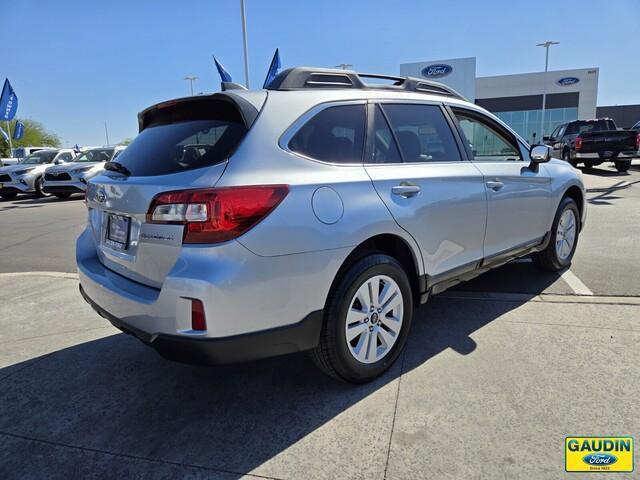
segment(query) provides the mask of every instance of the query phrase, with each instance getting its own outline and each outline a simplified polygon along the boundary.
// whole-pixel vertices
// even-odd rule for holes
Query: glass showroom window
[[[533,134],[536,134],[535,141],[540,142],[540,124],[542,109],[536,110],[517,111],[503,112],[497,112],[495,115],[512,128],[521,136],[532,144],[534,140]],[[577,108],[559,108],[555,109],[545,109],[545,134],[549,134],[559,125],[577,119]]]

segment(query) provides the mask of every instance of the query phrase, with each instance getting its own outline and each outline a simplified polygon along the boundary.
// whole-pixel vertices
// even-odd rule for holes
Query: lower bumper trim
[[[47,186],[45,185],[42,190],[46,193],[56,194],[57,193],[80,193],[85,194],[84,190],[74,186]]]
[[[0,188],[0,194],[5,193],[9,194],[22,193],[28,193],[18,188],[9,186],[5,186],[5,187]]]
[[[133,335],[147,345],[152,347],[165,358],[174,361],[185,363],[205,365],[216,365],[253,360],[309,350],[317,347],[323,322],[323,309],[312,312],[296,324],[223,338],[189,338],[175,335],[161,334],[149,334],[130,325],[106,311],[91,299],[80,285],[80,293],[96,312],[125,333]]]

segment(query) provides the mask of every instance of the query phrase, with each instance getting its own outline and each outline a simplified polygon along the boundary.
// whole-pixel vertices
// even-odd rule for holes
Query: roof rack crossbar
[[[294,90],[308,88],[342,88],[365,89],[399,90],[436,95],[443,95],[465,100],[461,94],[445,84],[424,79],[371,73],[360,73],[349,70],[330,69],[306,67],[296,67],[283,70],[266,88],[272,90]],[[362,80],[367,78],[392,81],[392,84],[366,83]]]

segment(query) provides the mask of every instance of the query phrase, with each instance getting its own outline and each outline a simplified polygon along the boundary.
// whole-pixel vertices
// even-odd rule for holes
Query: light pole
[[[194,96],[193,83],[200,78],[196,76],[187,76],[183,78],[185,79],[183,80],[188,80],[190,83],[190,88],[191,96]]]
[[[539,135],[540,142],[544,142],[544,123],[546,104],[547,78],[549,55],[549,48],[550,46],[559,44],[561,42],[546,41],[543,43],[535,45],[537,46],[545,48],[545,68],[543,84],[543,94],[542,109],[541,120],[540,137]]]
[[[244,60],[245,82],[247,89],[249,88],[249,74],[248,51],[247,28],[246,21],[245,0],[240,0],[243,37]]]
[[[339,68],[344,70],[351,69],[353,66],[353,64],[350,64],[342,63],[337,65],[336,64],[335,68]]]

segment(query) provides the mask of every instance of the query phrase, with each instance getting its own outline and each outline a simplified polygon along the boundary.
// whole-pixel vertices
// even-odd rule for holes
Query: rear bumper
[[[181,252],[174,266],[164,279],[160,289],[136,282],[105,267],[99,259],[91,230],[85,230],[77,240],[76,261],[83,295],[98,313],[122,330],[133,334],[169,358],[195,363],[223,363],[307,350],[317,346],[324,305],[332,282],[349,249],[342,249],[272,257],[259,257],[234,240],[214,247],[181,247]],[[207,328],[205,332],[191,330],[191,299],[200,300],[203,304]]]
[[[187,338],[175,335],[160,334],[152,335],[145,332],[112,315],[93,301],[80,285],[80,293],[98,314],[110,321],[115,327],[126,333],[134,336],[149,346],[153,347],[163,357],[173,361],[196,364],[213,365],[253,360],[308,350],[314,348],[318,343],[323,320],[323,310],[318,310],[309,314],[297,324],[223,338]]]
[[[575,158],[578,159],[598,160],[603,162],[608,161],[612,161],[626,159],[640,158],[640,151],[622,151],[624,152],[619,152],[616,158],[601,156],[598,152],[592,153],[585,153],[575,152]]]

